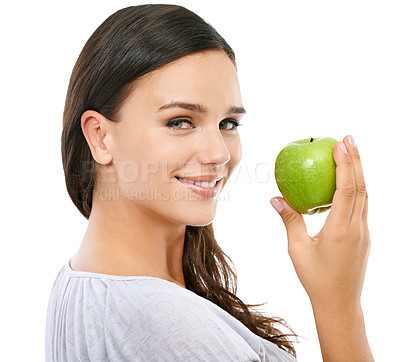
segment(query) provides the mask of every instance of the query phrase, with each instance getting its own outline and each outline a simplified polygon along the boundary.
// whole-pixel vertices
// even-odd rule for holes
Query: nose
[[[200,151],[198,153],[198,162],[202,164],[206,164],[223,165],[229,162],[231,158],[231,155],[226,143],[226,141],[219,128],[216,130],[208,131],[203,133],[201,141]]]

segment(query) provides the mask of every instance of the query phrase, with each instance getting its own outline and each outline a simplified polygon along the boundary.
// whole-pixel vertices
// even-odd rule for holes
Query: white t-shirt
[[[92,361],[96,362],[109,361],[186,361],[266,361],[294,362],[294,358],[274,344],[254,334],[242,323],[214,303],[172,282],[155,277],[139,276],[117,276],[77,271],[72,270],[68,262],[60,271],[55,281],[50,298],[47,313],[46,336],[46,361],[56,362],[67,361]]]

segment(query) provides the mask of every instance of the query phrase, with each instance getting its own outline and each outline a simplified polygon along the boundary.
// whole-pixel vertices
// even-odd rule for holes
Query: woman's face
[[[185,56],[145,76],[137,82],[133,91],[124,102],[120,110],[120,122],[111,124],[111,137],[105,138],[105,142],[113,157],[119,198],[130,207],[139,207],[144,210],[156,220],[166,220],[185,225],[201,226],[209,224],[215,217],[217,198],[230,175],[241,159],[241,146],[239,134],[235,125],[244,113],[236,71],[233,64],[224,51],[216,51],[200,52]],[[177,178],[195,179],[206,181],[206,177],[219,180],[213,188],[214,183],[197,186]]]

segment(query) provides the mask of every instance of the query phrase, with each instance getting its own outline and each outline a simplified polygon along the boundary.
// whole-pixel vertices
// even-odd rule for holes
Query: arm
[[[314,315],[322,354],[324,361],[348,361],[355,362],[359,361],[366,362],[374,361],[368,342],[364,322],[363,313],[360,305],[343,310],[334,310],[323,306],[320,308],[313,308]]]
[[[358,148],[350,144],[348,137],[344,139],[345,150],[340,149],[340,141],[336,144],[333,153],[336,165],[336,189],[332,203],[331,210],[321,231],[312,238],[308,235],[302,215],[291,208],[283,198],[279,198],[283,208],[279,212],[287,230],[289,253],[297,274],[307,293],[312,304],[322,354],[324,362],[369,362],[374,360],[367,340],[360,300],[370,246],[370,240],[367,221],[368,200]]]

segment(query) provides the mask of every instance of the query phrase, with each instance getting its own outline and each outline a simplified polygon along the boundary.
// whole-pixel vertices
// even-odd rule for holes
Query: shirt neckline
[[[73,270],[70,265],[70,259],[64,266],[64,270],[70,277],[79,278],[93,278],[97,279],[120,280],[156,280],[168,283],[185,290],[187,289],[173,282],[158,277],[148,276],[121,276],[109,274],[105,274],[92,272],[82,271]]]

